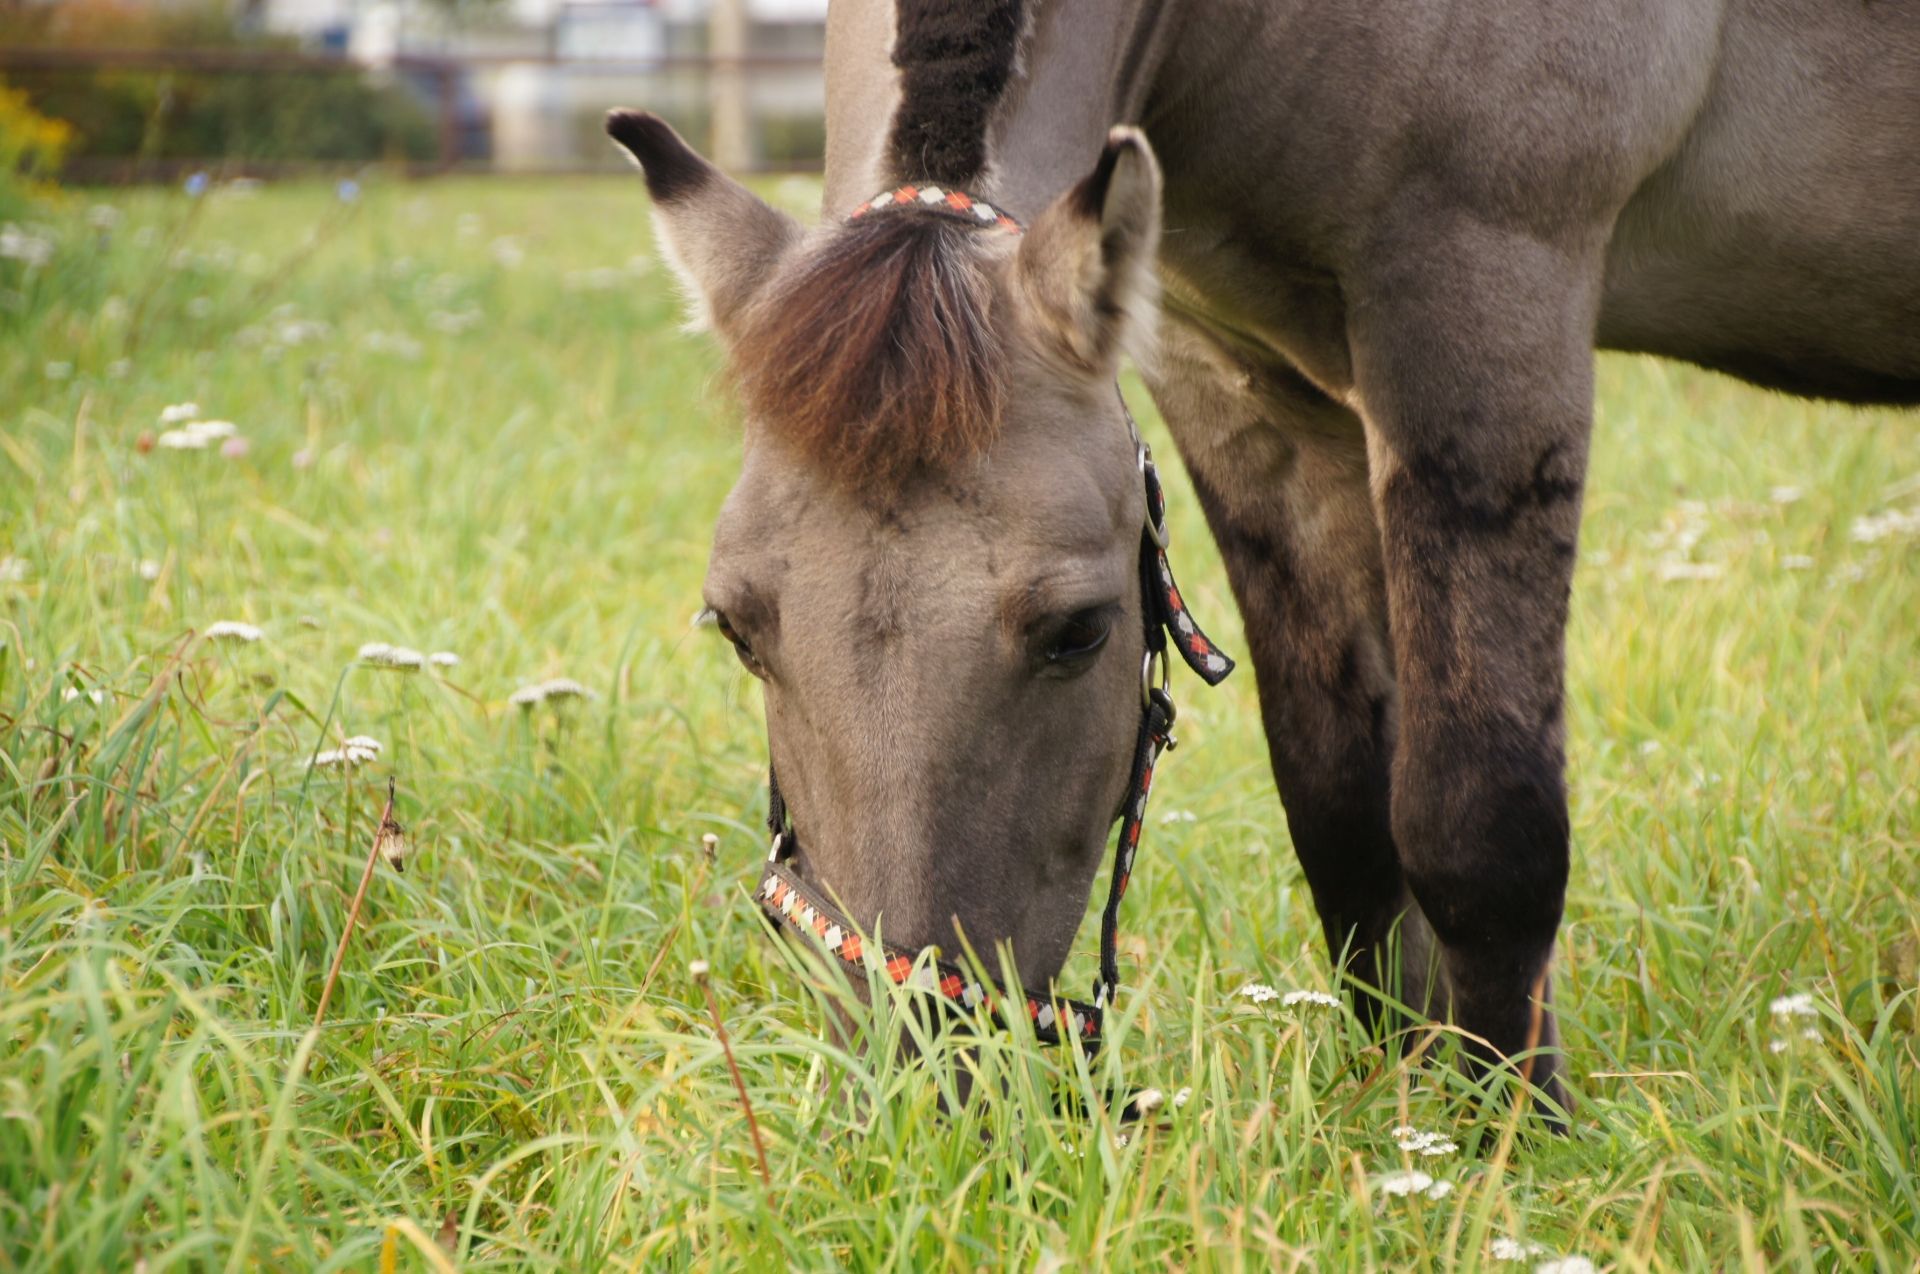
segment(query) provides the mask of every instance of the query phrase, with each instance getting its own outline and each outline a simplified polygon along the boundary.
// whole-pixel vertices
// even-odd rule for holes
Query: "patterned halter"
[[[878,211],[908,210],[934,213],[978,227],[994,228],[1018,236],[1024,230],[1014,218],[964,191],[927,184],[923,185],[910,183],[877,195],[858,206],[847,217],[851,222]]]
[[[1168,691],[1168,644],[1208,686],[1220,684],[1235,664],[1201,631],[1188,611],[1168,565],[1164,491],[1150,454],[1129,412],[1127,419],[1146,496],[1146,517],[1141,536],[1139,567],[1145,649],[1141,678],[1142,712],[1101,927],[1100,969],[1091,1004],[1021,987],[1025,1014],[1042,1043],[1078,1039],[1089,1055],[1101,1046],[1103,1014],[1118,990],[1117,933],[1119,909],[1132,875],[1157,759],[1176,745],[1171,731],[1178,711]],[[806,935],[856,973],[874,959],[890,980],[939,995],[941,1004],[960,1013],[1000,1010],[1001,989],[958,964],[940,960],[938,947],[919,951],[871,941],[810,882],[800,877],[791,864],[798,844],[776,776],[770,765],[767,825],[773,838],[756,899],[773,928]],[[978,227],[1019,234],[1022,228],[1010,216],[963,192],[910,183],[863,203],[850,214],[850,220],[880,212],[917,211],[962,220]]]

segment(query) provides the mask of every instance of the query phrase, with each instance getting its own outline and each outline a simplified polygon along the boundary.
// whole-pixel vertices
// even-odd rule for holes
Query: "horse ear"
[[[1122,350],[1140,351],[1151,340],[1157,293],[1154,265],[1160,234],[1161,179],[1158,165],[1144,135],[1136,127],[1114,127],[1095,169],[1042,212],[1019,245],[1015,275],[1029,311],[1072,363],[1103,376],[1112,375]]]
[[[640,166],[655,207],[655,234],[663,255],[681,281],[693,311],[689,327],[725,329],[770,275],[777,260],[801,235],[796,221],[771,207],[695,152],[665,121],[647,111],[613,110],[606,115],[606,131]]]

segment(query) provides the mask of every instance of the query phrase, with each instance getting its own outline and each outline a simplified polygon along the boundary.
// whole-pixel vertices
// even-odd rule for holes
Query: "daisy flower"
[[[1312,1007],[1335,1008],[1341,1007],[1341,1000],[1336,996],[1316,990],[1298,989],[1286,993],[1282,998],[1282,1007],[1291,1008],[1303,1006]]]
[[[1439,1157],[1454,1153],[1458,1148],[1455,1142],[1440,1133],[1423,1131],[1409,1125],[1400,1125],[1392,1129],[1391,1133],[1398,1147],[1404,1152],[1430,1157]]]
[[[426,656],[413,648],[382,642],[372,642],[361,645],[355,656],[359,661],[373,666],[408,672],[419,672],[426,664]]]
[[[1436,1180],[1430,1174],[1417,1170],[1402,1170],[1384,1174],[1375,1178],[1374,1187],[1383,1196],[1406,1197],[1421,1195],[1434,1200],[1442,1199],[1453,1191],[1452,1182]]]

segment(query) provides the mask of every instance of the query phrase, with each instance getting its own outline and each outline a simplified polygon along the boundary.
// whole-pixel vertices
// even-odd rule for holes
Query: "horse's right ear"
[[[1040,212],[1018,248],[1016,278],[1029,312],[1067,362],[1107,379],[1114,374],[1122,349],[1144,355],[1151,339],[1157,296],[1155,265],[1160,229],[1161,180],[1158,165],[1144,135],[1134,127],[1113,128],[1094,171]]]
[[[801,235],[795,220],[774,209],[699,155],[662,119],[648,112],[616,109],[606,115],[606,132],[639,163],[655,205],[655,229],[662,254],[678,275],[694,308],[693,327],[725,330],[772,271],[776,262]]]

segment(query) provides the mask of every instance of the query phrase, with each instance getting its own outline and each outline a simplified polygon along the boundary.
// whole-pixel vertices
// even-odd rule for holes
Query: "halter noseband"
[[[1168,541],[1163,490],[1149,451],[1129,413],[1127,417],[1146,497],[1146,517],[1141,536],[1139,566],[1145,648],[1141,678],[1142,711],[1101,928],[1100,969],[1091,1004],[1021,987],[1026,1013],[1038,1039],[1049,1044],[1077,1037],[1089,1054],[1100,1046],[1103,1014],[1118,989],[1117,932],[1119,908],[1130,881],[1158,756],[1176,745],[1171,732],[1177,713],[1168,688],[1168,643],[1208,686],[1220,684],[1235,665],[1195,624],[1176,585],[1165,553]],[[788,865],[798,844],[771,764],[767,824],[773,839],[758,891],[758,903],[772,925],[813,936],[831,956],[855,970],[864,970],[867,956],[876,957],[890,980],[936,993],[955,1010],[997,1009],[999,989],[960,966],[934,957],[923,968],[918,961],[922,952],[869,941],[850,920]],[[911,183],[874,197],[854,210],[848,219],[894,211],[927,213],[1017,235],[1022,229],[1009,215],[962,191]]]

